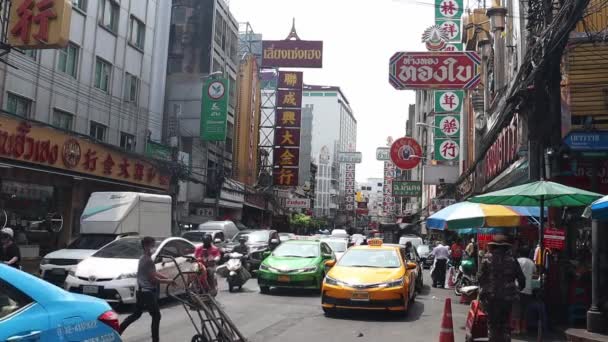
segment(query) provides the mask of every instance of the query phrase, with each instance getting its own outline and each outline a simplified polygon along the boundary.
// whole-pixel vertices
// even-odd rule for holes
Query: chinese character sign
[[[463,12],[463,0],[435,0],[435,18],[438,19],[444,18],[445,19],[461,19]]]
[[[299,184],[298,173],[299,175],[299,153],[301,129],[301,117],[303,74],[302,72],[285,71],[279,71],[276,96],[275,111],[274,152],[273,150],[273,180],[275,185],[280,186],[293,187]]]
[[[226,141],[227,120],[229,79],[224,78],[208,78],[203,85],[203,90],[201,108],[201,116],[200,129],[201,139],[205,141]]]
[[[12,0],[10,4],[10,13],[8,28],[8,42],[11,46],[23,49],[41,49],[62,48],[68,45],[71,19],[71,0]],[[5,5],[9,5],[8,1]]]
[[[303,85],[303,72],[287,71],[279,71],[278,88],[281,89],[302,89]]]
[[[391,216],[394,212],[394,200],[392,192],[393,188],[392,188],[394,177],[395,179],[396,168],[394,164],[390,161],[386,161],[384,164],[384,173],[383,196],[383,210],[385,214]]]
[[[461,39],[461,22],[458,18],[458,20],[436,20],[436,22],[443,30],[449,38],[449,42],[459,42]]]
[[[464,96],[464,92],[456,90],[454,91],[449,91],[439,90],[434,92],[434,109],[436,113],[461,113]]]
[[[453,138],[458,138],[460,135],[460,115],[436,115],[434,119],[435,121],[435,138],[439,139],[448,137]]]
[[[345,209],[348,211],[353,211],[355,208],[355,201],[356,197],[355,190],[356,185],[355,178],[355,164],[350,163],[345,165],[346,170],[345,175]]]
[[[438,139],[436,138],[434,142],[435,152],[435,160],[442,161],[459,161],[460,146],[458,141],[449,139]]]

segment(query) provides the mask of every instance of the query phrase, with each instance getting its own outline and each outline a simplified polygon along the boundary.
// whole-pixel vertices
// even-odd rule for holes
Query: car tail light
[[[115,330],[120,333],[120,330],[119,317],[117,313],[111,310],[107,311],[98,317],[98,320],[113,328]]]

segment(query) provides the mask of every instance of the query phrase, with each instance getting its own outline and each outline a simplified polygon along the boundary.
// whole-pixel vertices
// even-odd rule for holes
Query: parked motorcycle
[[[218,267],[216,272],[227,279],[228,287],[230,292],[233,292],[235,288],[241,289],[244,284],[251,278],[251,275],[243,264],[243,259],[244,255],[239,253],[234,252],[228,254],[228,261],[224,264]]]
[[[453,275],[454,291],[457,296],[460,296],[462,293],[462,288],[469,286],[478,285],[477,275],[475,269],[475,263],[474,259],[470,258],[466,258],[461,261],[460,265],[457,270]]]

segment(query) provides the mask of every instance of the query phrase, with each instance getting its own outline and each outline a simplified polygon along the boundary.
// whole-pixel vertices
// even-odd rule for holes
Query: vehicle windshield
[[[334,252],[339,253],[345,252],[347,248],[347,244],[346,241],[338,240],[326,240],[325,242],[330,245],[330,246]]]
[[[428,245],[421,245],[417,247],[417,252],[420,254],[429,253],[430,251],[430,249]]]
[[[339,266],[350,267],[361,267],[384,268],[397,268],[401,265],[399,257],[396,250],[392,249],[350,249],[340,260],[338,263]]]
[[[269,239],[270,233],[270,231],[263,230],[259,231],[241,232],[240,232],[236,235],[235,236],[232,241],[238,243],[240,238],[244,236],[247,240],[248,245],[249,244],[254,243],[267,243]]]
[[[109,244],[98,251],[93,255],[94,257],[105,258],[134,259],[139,259],[143,254],[143,249],[141,245],[141,239],[137,238],[126,238],[117,240]],[[156,248],[160,245],[160,241],[156,241],[155,248]]]
[[[191,232],[187,232],[183,234],[182,235],[183,238],[193,242],[203,242],[203,239],[205,235],[213,235],[213,231],[193,231]]]
[[[278,257],[295,257],[310,258],[314,258],[319,256],[319,245],[311,243],[291,243],[287,242],[278,246],[271,255]]]
[[[69,249],[82,249],[97,250],[109,243],[115,240],[116,235],[112,234],[82,234],[75,240],[69,244],[66,248]]]

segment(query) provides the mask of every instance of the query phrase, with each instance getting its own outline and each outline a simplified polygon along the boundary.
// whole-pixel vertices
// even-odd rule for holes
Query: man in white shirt
[[[525,287],[520,292],[518,307],[513,312],[514,325],[516,333],[522,333],[526,331],[526,312],[532,300],[533,291],[532,290],[532,280],[536,267],[535,263],[528,256],[529,252],[523,249],[519,251],[519,257],[517,260],[524,275],[525,279]]]
[[[433,288],[438,286],[443,287],[445,283],[446,268],[449,257],[449,247],[442,244],[442,242],[438,242],[436,247],[432,250],[431,254],[434,258],[434,265],[432,270],[431,275],[433,282]]]

